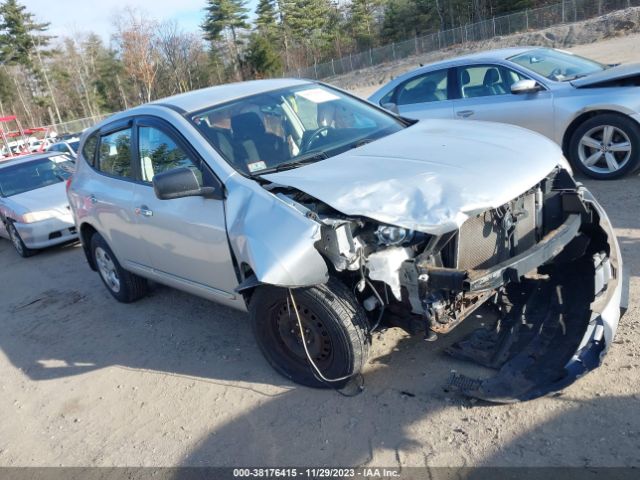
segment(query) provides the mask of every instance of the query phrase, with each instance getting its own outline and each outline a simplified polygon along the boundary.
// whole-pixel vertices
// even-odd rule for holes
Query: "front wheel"
[[[569,157],[575,168],[590,177],[598,179],[612,179],[621,177],[636,170],[640,165],[640,127],[633,119],[617,114],[600,114],[589,119],[579,126],[572,136],[570,143]]]
[[[292,381],[307,386],[319,388],[341,388],[348,382],[350,377],[360,372],[367,360],[369,348],[368,321],[364,311],[348,288],[335,279],[330,279],[327,284],[310,287],[293,289],[292,292],[302,327],[302,334],[288,289],[268,286],[259,287],[250,298],[249,307],[253,330],[262,353],[275,370]],[[314,372],[302,343],[303,334],[311,358],[324,377],[329,380],[341,379],[337,381],[325,381]]]
[[[26,247],[15,226],[11,221],[7,221],[6,228],[9,235],[11,241],[16,251],[21,257],[26,258],[31,256],[35,254],[37,251]]]
[[[145,279],[123,269],[109,246],[100,234],[94,232],[90,242],[92,256],[102,281],[114,298],[121,302],[126,303],[132,302],[144,296],[147,290],[147,283]]]

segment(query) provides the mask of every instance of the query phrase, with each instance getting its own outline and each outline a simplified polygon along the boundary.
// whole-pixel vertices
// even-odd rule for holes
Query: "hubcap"
[[[326,367],[331,361],[333,350],[329,333],[321,320],[307,307],[303,304],[296,302],[303,330],[307,348],[313,361],[320,367]],[[278,309],[275,316],[277,334],[281,343],[286,349],[297,361],[307,363],[307,356],[301,341],[303,341],[295,312],[291,304],[283,303]]]
[[[107,285],[114,293],[118,293],[120,290],[120,282],[115,265],[108,252],[98,246],[95,250],[95,259],[101,276]]]
[[[603,125],[593,128],[586,132],[579,142],[578,150],[579,158],[583,165],[591,171],[595,173],[611,173],[615,172],[624,166],[630,159],[632,152],[632,146],[629,138],[624,131],[614,126],[608,125]]]
[[[18,234],[13,225],[11,225],[9,229],[10,237],[13,244],[16,250],[21,254],[23,253],[23,246]]]

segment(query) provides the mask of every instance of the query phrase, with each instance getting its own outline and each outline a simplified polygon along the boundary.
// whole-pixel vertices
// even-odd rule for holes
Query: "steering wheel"
[[[557,80],[560,76],[564,76],[560,67],[557,67],[551,72],[549,77]]]
[[[301,152],[305,152],[310,150],[313,145],[320,137],[324,133],[328,133],[330,127],[326,126],[323,126],[318,128],[312,133],[301,147]]]

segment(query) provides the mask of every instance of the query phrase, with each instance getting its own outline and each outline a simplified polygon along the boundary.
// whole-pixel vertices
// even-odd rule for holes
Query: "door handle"
[[[149,217],[153,216],[153,211],[149,209],[146,205],[141,205],[143,206],[138,207],[134,210],[137,215],[141,215],[147,217]]]
[[[475,111],[471,110],[462,110],[464,111],[460,111],[456,112],[457,116],[464,118],[467,118],[473,115]]]

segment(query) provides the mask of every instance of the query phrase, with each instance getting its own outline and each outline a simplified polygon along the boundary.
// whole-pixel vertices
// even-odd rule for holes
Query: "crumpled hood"
[[[609,68],[605,70],[591,74],[587,76],[571,81],[572,85],[578,88],[585,87],[591,87],[617,80],[621,80],[636,77],[640,77],[640,63],[636,63],[632,64],[627,64]]]
[[[269,181],[301,190],[347,215],[368,217],[381,222],[432,234],[441,234],[458,228],[470,215],[502,205],[528,190],[547,175],[557,164],[566,162],[556,144],[542,136],[518,127],[495,123],[454,120],[425,120],[394,134],[331,158],[302,167],[263,176]]]
[[[58,183],[12,196],[6,199],[8,204],[19,213],[32,212],[48,210],[54,210],[63,215],[71,213],[67,208],[68,202],[65,189],[65,182]]]

